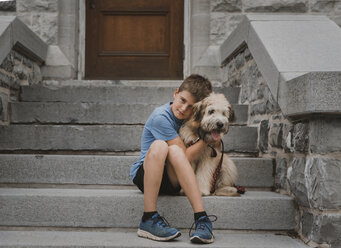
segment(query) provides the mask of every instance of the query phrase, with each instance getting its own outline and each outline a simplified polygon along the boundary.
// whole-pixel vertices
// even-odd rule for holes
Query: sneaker
[[[197,221],[193,223],[192,227],[191,227],[189,235],[190,235],[190,241],[194,243],[201,243],[208,244],[214,242],[214,237],[212,229],[212,222],[216,221],[217,217],[214,215],[210,215],[210,216],[206,216],[200,217]],[[191,232],[193,227],[195,223],[195,231],[192,235]],[[210,221],[210,217],[212,217],[215,219],[211,220]]]
[[[180,231],[174,228],[171,228],[166,220],[161,216],[157,213],[152,216],[152,218],[144,222],[141,220],[138,231],[137,233],[139,237],[142,237],[158,241],[168,241],[176,238],[180,236],[181,235]]]

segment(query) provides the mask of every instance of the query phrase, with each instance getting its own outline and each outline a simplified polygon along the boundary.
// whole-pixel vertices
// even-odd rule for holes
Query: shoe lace
[[[210,222],[215,222],[217,220],[217,216],[215,215],[209,215],[202,218],[199,221],[199,219],[193,223],[191,227],[189,233],[190,238],[192,233],[192,231],[195,224],[196,229],[205,230],[206,227],[214,237],[213,232],[212,232],[207,224],[210,220]]]
[[[159,225],[163,227],[165,227],[169,226],[169,224],[165,218],[159,215],[153,219],[153,224],[155,224]]]

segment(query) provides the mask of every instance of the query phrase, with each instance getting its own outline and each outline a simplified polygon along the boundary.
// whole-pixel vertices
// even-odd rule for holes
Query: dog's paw
[[[211,195],[209,191],[201,191],[201,195],[203,196],[207,196]]]
[[[240,196],[240,194],[238,193],[236,188],[234,187],[227,186],[220,188],[216,190],[215,195],[220,196]]]
[[[185,196],[185,193],[183,189],[181,189],[179,193],[180,196]]]

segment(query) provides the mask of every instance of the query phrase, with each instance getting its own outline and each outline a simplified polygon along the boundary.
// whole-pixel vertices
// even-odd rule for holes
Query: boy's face
[[[192,112],[193,105],[195,104],[195,99],[191,93],[185,90],[180,92],[177,88],[174,93],[174,101],[172,105],[171,104],[171,109],[176,118],[181,120],[189,118],[191,116]]]

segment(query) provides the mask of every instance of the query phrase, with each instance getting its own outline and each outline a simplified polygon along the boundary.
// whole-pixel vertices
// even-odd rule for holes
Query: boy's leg
[[[168,157],[168,163],[166,167],[169,178],[173,186],[176,187],[180,184],[185,193],[188,198],[193,209],[195,213],[205,211],[204,208],[201,195],[195,175],[193,170],[185,154],[181,148],[175,145],[171,145],[173,146],[169,146]]]
[[[169,146],[168,158],[167,171],[171,182],[173,186],[177,186],[177,184],[180,184],[191,204],[195,214],[195,221],[196,229],[194,233],[190,237],[190,241],[197,243],[210,243],[214,242],[213,230],[212,225],[210,218],[206,215],[203,204],[201,195],[195,175],[195,174],[185,154],[181,148],[177,146]]]
[[[159,190],[161,183],[164,169],[164,165],[167,157],[168,151],[168,145],[165,141],[157,140],[152,143],[147,153],[143,164],[145,173],[144,174],[144,212],[151,212],[156,211],[157,202]]]
[[[168,151],[168,144],[163,141],[157,140],[153,142],[148,151],[143,165],[144,167],[144,213],[148,212],[148,214],[153,211],[151,218],[143,219],[141,220],[138,231],[138,236],[151,239],[160,241],[164,241],[171,240],[180,236],[181,234],[177,229],[169,227],[167,223],[164,218],[159,215],[156,211],[156,207],[159,190],[161,183],[163,175],[165,161],[167,157]]]

